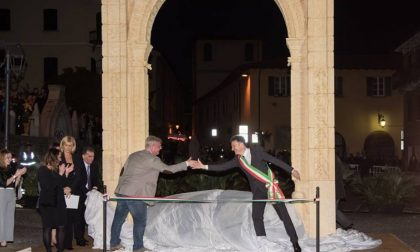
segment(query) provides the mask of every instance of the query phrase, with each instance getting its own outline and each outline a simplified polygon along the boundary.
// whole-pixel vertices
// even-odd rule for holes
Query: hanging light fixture
[[[378,123],[383,129],[386,125],[386,121],[384,115],[380,113],[378,113]]]

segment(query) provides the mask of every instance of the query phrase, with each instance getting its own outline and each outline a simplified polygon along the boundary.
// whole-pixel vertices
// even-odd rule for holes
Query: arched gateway
[[[296,183],[295,197],[314,198],[316,185],[321,187],[321,236],[335,232],[335,223],[334,132],[334,78],[333,13],[334,9],[333,0],[271,0],[276,2],[282,12],[288,31],[287,45],[290,51],[291,77],[292,84],[291,103],[292,164],[301,171],[302,181]],[[104,180],[111,194],[115,188],[121,168],[129,153],[144,148],[144,141],[148,133],[148,93],[147,59],[152,48],[150,41],[153,22],[164,0],[102,0],[103,71],[103,154]],[[306,232],[311,236],[315,236],[316,218],[314,204],[303,204],[297,206],[306,228]]]

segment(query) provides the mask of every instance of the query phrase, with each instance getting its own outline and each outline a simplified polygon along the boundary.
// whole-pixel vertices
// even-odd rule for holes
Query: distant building
[[[412,166],[418,166],[417,161],[420,157],[420,31],[399,46],[396,51],[402,54],[403,60],[402,66],[398,71],[395,76],[396,83],[404,97],[404,105],[405,109],[404,118],[404,139],[405,151],[406,149],[404,160],[407,167],[413,169],[419,167],[409,167]]]
[[[290,93],[290,74],[286,59],[276,61],[246,64],[236,69],[217,87],[196,101],[195,106],[197,112],[196,123],[196,131],[199,137],[204,143],[211,144],[226,143],[232,134],[238,134],[240,125],[248,126],[247,135],[250,143],[255,132],[259,135],[259,141],[263,143],[265,148],[274,152],[291,149],[290,126],[290,108],[291,104]],[[335,75],[335,91],[336,149],[341,155],[354,154],[363,152],[375,159],[388,159],[396,157],[402,158],[401,141],[401,136],[403,128],[403,96],[392,86],[392,79],[399,57],[392,55],[369,55],[348,57],[337,55]],[[211,129],[217,129],[217,136],[211,136]],[[386,126],[380,126],[380,120],[385,120]]]
[[[257,62],[262,61],[262,46],[260,40],[198,40],[196,44],[193,67],[194,78],[193,79],[193,87],[194,91],[193,98],[197,99],[205,95],[217,86],[236,68],[246,63]]]
[[[180,130],[185,131],[184,104],[184,91],[185,89],[175,75],[172,69],[169,65],[164,57],[157,51],[153,50],[150,55],[149,60],[151,67],[149,71],[149,120],[150,126],[149,130],[151,134],[166,138],[170,132],[170,129],[175,130],[177,124],[178,126],[179,124]]]
[[[52,84],[51,79],[60,74],[64,68],[71,68],[77,66],[86,68],[96,72],[101,72],[101,0],[74,0],[70,1],[60,0],[39,0],[29,1],[1,0],[0,5],[0,47],[13,47],[20,43],[26,56],[27,68],[26,73],[20,85],[31,88],[39,88],[46,84]]]

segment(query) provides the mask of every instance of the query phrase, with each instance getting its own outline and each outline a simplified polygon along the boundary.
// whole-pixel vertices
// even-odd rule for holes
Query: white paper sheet
[[[65,200],[67,208],[70,209],[78,209],[79,198],[81,198],[77,195],[71,195],[68,197],[69,196],[65,196]]]

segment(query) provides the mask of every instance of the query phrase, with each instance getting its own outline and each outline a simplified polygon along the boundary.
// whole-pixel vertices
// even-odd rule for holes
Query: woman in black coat
[[[59,165],[59,156],[60,152],[56,149],[50,149],[44,157],[43,164],[39,169],[38,174],[38,180],[40,187],[39,208],[41,216],[43,229],[43,242],[47,252],[51,252],[51,230],[56,228],[57,238],[57,245],[58,251],[64,251],[64,241],[65,233],[64,226],[66,223],[66,211],[65,194],[70,194],[70,189],[65,186],[65,176],[72,171],[66,168],[65,164]]]

